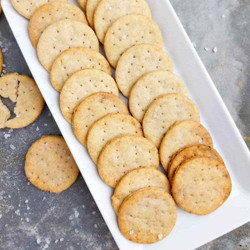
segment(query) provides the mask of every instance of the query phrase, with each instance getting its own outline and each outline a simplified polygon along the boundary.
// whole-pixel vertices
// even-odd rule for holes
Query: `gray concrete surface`
[[[30,250],[39,249],[118,249],[91,196],[82,177],[78,178],[77,182],[69,189],[58,195],[42,192],[31,185],[27,180],[23,170],[25,155],[30,145],[37,139],[43,135],[60,133],[48,109],[47,107],[35,123],[23,129],[12,131],[8,129],[0,129],[0,248],[5,250],[20,249]],[[170,0],[180,19],[217,87],[247,144],[250,146],[250,65],[250,25],[249,21],[250,11],[250,0],[211,0],[207,1],[193,0]],[[3,51],[5,68],[4,72],[18,72],[24,74],[30,73],[14,39],[3,15],[0,16],[0,46]],[[198,249],[250,249],[250,223],[249,223],[203,246]]]

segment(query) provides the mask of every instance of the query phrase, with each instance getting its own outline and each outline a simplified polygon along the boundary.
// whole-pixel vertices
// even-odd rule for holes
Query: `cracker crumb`
[[[134,230],[130,230],[129,234],[131,235],[134,234]]]
[[[162,239],[163,235],[162,234],[158,234],[158,239]]]
[[[243,83],[241,82],[239,82],[238,85],[241,89],[243,87]]]
[[[17,149],[16,148],[14,145],[10,144],[10,148],[13,150]]]
[[[244,137],[244,140],[250,140],[250,137]]]

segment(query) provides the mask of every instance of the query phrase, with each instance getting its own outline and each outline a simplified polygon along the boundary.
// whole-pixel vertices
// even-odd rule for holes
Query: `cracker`
[[[100,2],[102,0],[88,0],[86,6],[86,14],[89,24],[93,29],[94,27],[94,15],[96,8]]]
[[[99,43],[96,36],[94,32],[90,27],[85,24],[81,22],[70,20],[61,20],[51,25],[45,29],[38,42],[37,47],[37,51],[38,57],[41,63],[47,71],[50,71],[52,65],[57,56],[58,56],[64,51],[70,48],[75,47],[86,47],[91,48],[99,52]]]
[[[74,183],[77,178],[79,171],[75,162],[62,136],[57,136],[49,135],[42,137],[32,144],[27,153],[25,161],[25,173],[29,181],[35,186],[40,189],[44,191],[49,191],[54,193],[58,193],[63,191],[70,187]]]
[[[81,70],[86,69],[98,69],[105,72],[110,75],[112,74],[110,66],[105,57],[98,52],[88,48],[79,47],[75,47],[64,51],[61,55],[57,57],[52,66],[50,74],[50,79],[53,87],[58,91],[60,91],[65,81],[74,73]]]
[[[67,2],[67,0],[10,0],[12,5],[18,13],[25,17],[25,18],[30,19],[33,14],[34,13],[36,9],[45,4],[49,2],[59,1],[63,2]]]
[[[149,168],[148,167],[144,168],[141,168],[133,170],[124,176],[122,178],[117,185],[116,185],[114,194],[112,197],[112,204],[114,209],[117,215],[120,206],[125,198],[129,195],[143,188],[149,187],[158,188],[159,188],[166,191],[170,194],[170,185],[168,180],[166,176],[161,172],[153,168]]]
[[[81,70],[86,69],[98,69],[105,72],[110,75],[112,75],[111,68],[109,64],[103,55],[98,52],[88,48],[79,47],[75,47],[64,51],[61,55],[57,57],[53,64],[51,68],[50,76],[50,80],[52,85],[57,91],[61,91],[61,89],[65,81],[74,73]]]
[[[98,168],[99,174],[103,181],[111,187],[115,187],[116,185],[123,176],[132,170],[142,167],[148,167],[158,169],[159,165],[159,159],[158,152],[156,148],[153,144],[143,137],[132,135],[123,135],[112,140],[104,147],[99,157],[97,166]]]
[[[187,91],[182,81],[179,77],[172,73],[167,71],[163,71],[159,70],[160,71],[155,71],[144,74],[134,85],[131,90],[129,98],[129,107],[132,114],[137,120],[141,122],[148,107],[155,99],[164,94],[175,93],[187,95]]]
[[[187,121],[178,122],[173,125],[167,132],[163,139],[159,150],[160,158],[163,167],[167,172],[168,166],[172,156],[180,150],[188,146],[200,144],[203,144],[208,146],[213,147],[213,142],[211,137],[208,131],[198,122],[190,120],[185,120]]]
[[[94,15],[94,20],[93,20],[96,32],[99,39],[102,43],[103,43],[105,35],[106,34],[109,27],[117,20],[121,17],[127,15],[134,14],[138,14],[146,16],[150,18],[151,18],[151,13],[146,1],[142,0],[132,1],[122,0],[116,1],[118,0],[102,0],[98,5],[96,8]]]
[[[169,193],[161,189],[157,188],[147,188],[137,191],[130,196],[125,199],[120,208],[118,218],[118,224],[121,232],[127,239],[137,243],[146,244],[150,244],[161,240],[165,238],[172,230],[175,225],[177,217],[177,208],[173,199]]]
[[[162,70],[173,71],[173,66],[171,61],[168,55],[162,50],[156,46],[146,44],[142,45],[138,45],[131,48],[126,51],[120,58],[117,65],[115,76],[118,86],[124,96],[128,97],[131,89],[134,84],[142,75],[151,71],[158,70]]]
[[[26,127],[38,118],[42,111],[44,106],[44,101],[40,92],[34,80],[27,76],[23,75],[19,75],[16,73],[11,73],[4,76],[0,78],[0,96],[8,98],[13,102],[17,102],[16,103],[14,110],[15,117],[6,121],[2,126],[15,129],[20,128]]]
[[[75,109],[72,119],[72,127],[75,134],[78,140],[85,146],[87,142],[87,133],[92,124],[99,119],[108,114],[115,113],[129,114],[127,107],[123,101],[118,97],[110,93],[100,92],[93,94],[86,98],[82,101],[80,103]]]
[[[65,83],[61,91],[60,96],[60,105],[61,111],[65,119],[70,123],[73,115],[74,109],[83,99],[92,94],[98,92],[108,92],[118,96],[119,92],[115,82],[113,78],[109,75],[102,71],[94,69],[87,69],[76,72],[72,75]]]
[[[106,56],[111,65],[115,68],[120,57],[125,51],[135,45],[144,44],[150,44],[155,45],[161,48],[163,44],[161,32],[159,28],[155,22],[151,19],[145,16],[141,15],[128,15],[121,17],[112,24],[109,28],[105,36],[104,44],[104,48]]]
[[[94,123],[91,127],[88,132],[87,139],[87,145],[88,151],[92,160],[96,163],[101,152],[105,145],[111,140],[122,135],[132,135],[143,136],[142,129],[140,123],[130,115],[120,114],[108,114]]]
[[[164,135],[173,124],[177,121],[189,120],[193,120],[199,122],[200,119],[199,112],[195,104],[187,97],[183,95],[177,94],[167,94],[159,97],[154,101],[150,105],[147,110],[144,116],[142,124],[143,124],[143,129],[145,137],[152,141],[158,148]]]
[[[3,59],[2,52],[0,48],[0,75],[2,73]]]
[[[39,39],[44,30],[50,25],[58,21],[68,19],[77,21],[82,22],[86,24],[88,24],[84,14],[78,7],[73,4],[69,3],[61,2],[51,2],[53,3],[48,3],[43,5],[36,10],[30,19],[29,26],[29,36],[32,44],[35,49],[36,47]]]
[[[177,170],[173,178],[172,183],[172,193],[175,200],[180,207],[187,212],[192,213],[198,215],[205,215],[210,213],[214,211],[222,205],[226,200],[229,196],[231,191],[232,186],[230,176],[224,164],[214,159],[205,157],[194,157],[184,162]]]
[[[224,163],[221,157],[218,152],[214,149],[208,146],[200,144],[201,145],[197,145],[189,146],[177,152],[172,158],[169,164],[168,169],[168,176],[170,181],[172,181],[174,174],[176,170],[184,161],[193,157],[209,157],[217,160],[222,163]]]
[[[81,8],[85,11],[86,9],[87,0],[77,0],[77,1]]]

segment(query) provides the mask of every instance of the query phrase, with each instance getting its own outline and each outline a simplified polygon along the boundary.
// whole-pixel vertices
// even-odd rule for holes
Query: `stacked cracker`
[[[76,7],[64,2],[47,3],[36,10],[30,20],[29,31],[32,43],[36,47],[40,62],[49,71],[52,85],[60,94],[60,105],[63,116],[70,123],[77,138],[88,150],[90,156],[97,166],[100,176],[104,182],[115,189],[112,202],[122,234],[129,240],[139,243],[151,243],[161,240],[169,234],[176,223],[177,213],[175,202],[185,211],[199,215],[204,215],[210,213],[222,205],[231,192],[231,181],[222,158],[213,148],[213,144],[210,134],[200,123],[200,116],[196,105],[188,98],[185,86],[179,77],[173,74],[173,66],[170,58],[162,49],[163,43],[160,29],[152,19],[149,7],[144,0],[129,1],[125,0],[91,0],[79,1],[81,8],[86,9],[88,22],[95,32],[87,25],[84,14]],[[119,89],[124,96],[129,98],[130,117],[127,107],[118,97]],[[108,62],[98,51],[99,47],[98,39],[103,45]],[[159,171],[159,155],[162,166],[168,174],[171,184],[163,173]],[[111,70],[109,63],[116,69],[115,80],[111,77]]]

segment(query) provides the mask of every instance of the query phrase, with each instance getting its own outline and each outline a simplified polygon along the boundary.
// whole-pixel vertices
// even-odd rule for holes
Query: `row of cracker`
[[[131,88],[137,79],[145,73],[154,70],[172,70],[171,59],[159,48],[163,46],[160,32],[158,28],[152,20],[144,16],[138,15],[134,15],[122,16],[109,27],[103,40],[97,31],[99,27],[103,31],[103,27],[107,23],[105,19],[109,17],[107,13],[103,11],[103,21],[102,25],[94,23],[98,37],[104,44],[104,48],[108,59],[112,66],[117,67],[116,74],[116,78],[119,88],[125,96],[128,96]],[[143,127],[145,135],[158,146],[164,133],[178,120],[188,119],[199,120],[199,114],[195,106],[189,99],[182,95],[178,94],[170,94],[160,97],[151,104],[146,113],[143,120]],[[121,115],[107,115],[94,123],[89,130],[87,138],[87,145],[91,157],[97,164],[101,176],[106,182],[105,175],[101,174],[99,159],[105,159],[110,157],[110,152],[105,148],[109,148],[109,143],[105,146],[106,142],[111,140],[110,144],[112,145],[112,138],[124,133],[126,134],[131,132],[131,120],[127,115],[121,119]],[[144,243],[151,243],[161,239],[167,235],[165,227],[164,232],[156,234],[157,230],[148,235],[146,227],[141,227],[139,231],[129,230],[133,225],[133,221],[126,226],[128,219],[126,213],[118,213],[119,225],[123,234],[128,238],[134,241]],[[69,35],[70,39],[74,40],[73,36],[68,31],[77,23],[71,22],[62,22],[55,24],[53,28],[46,29],[43,35],[48,40],[55,32],[59,34],[59,38],[61,38],[61,33],[65,31],[66,35]],[[41,63],[48,69],[51,62],[56,55],[60,54],[68,43],[65,44],[62,49],[58,49],[58,44],[53,45],[54,55],[47,58],[47,64],[43,53],[38,54]],[[79,83],[74,86],[74,81],[71,81],[70,88],[65,92],[72,95],[77,94],[76,88],[84,77],[83,76],[84,69],[74,80]],[[119,12],[116,4],[112,6],[106,4],[113,1],[103,1],[99,3],[97,10],[104,2],[104,9],[108,8],[112,13]],[[128,205],[133,199],[133,195],[137,196],[137,192],[122,203],[121,209],[124,207],[132,208]],[[142,199],[155,191],[148,190],[144,192],[137,191]],[[47,50],[51,49],[51,41],[50,44],[44,42],[43,47]],[[68,101],[66,107],[72,115],[72,107]],[[113,176],[109,173],[107,176],[113,180],[122,176]],[[172,214],[169,219],[175,222],[176,218],[176,214]],[[126,174],[126,164],[122,164],[123,171],[121,174]],[[165,114],[169,107],[172,112],[170,116]],[[143,45],[133,46],[133,45],[146,43],[145,42],[153,45]],[[123,150],[117,150],[117,145],[114,150],[119,154]],[[101,157],[106,150],[108,157]],[[60,100],[70,99],[71,97],[62,98],[62,92]],[[75,98],[79,101],[83,97],[82,95]],[[128,128],[123,127],[126,123],[130,124]],[[66,84],[71,78],[70,76],[63,86],[67,86]],[[79,32],[79,23],[75,29]],[[112,164],[117,168],[117,161]],[[179,193],[173,190],[173,185],[172,190],[173,194]],[[165,159],[169,162],[170,155]],[[160,109],[160,112],[155,112],[155,109]],[[159,200],[161,196],[153,197]],[[148,212],[152,212],[153,208],[151,207]],[[132,143],[130,143],[127,150],[131,147]],[[125,157],[124,153],[118,156]],[[119,136],[117,140],[123,140]],[[177,92],[171,88],[172,92]],[[73,106],[75,108],[76,100]],[[144,121],[145,117],[147,118],[145,123]],[[115,160],[113,159],[111,153],[111,160]],[[135,227],[141,226],[136,224]],[[203,167],[207,164],[203,163]],[[181,206],[181,202],[177,203]],[[141,212],[139,208],[139,216]],[[94,38],[89,35],[89,38]],[[181,132],[186,131],[182,129]],[[177,173],[182,172],[178,170]]]

